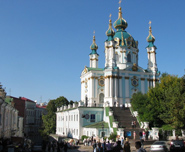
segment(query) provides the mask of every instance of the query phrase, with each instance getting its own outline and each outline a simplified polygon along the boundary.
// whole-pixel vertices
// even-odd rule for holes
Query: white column
[[[91,78],[92,86],[92,98],[94,98],[94,82],[95,78],[93,77]],[[93,101],[92,100],[92,102],[93,102]]]
[[[95,83],[94,81],[95,85],[95,96],[94,96],[96,99],[97,95],[97,78],[94,79]]]
[[[119,78],[119,97],[122,98],[122,78],[123,77]]]
[[[122,63],[126,63],[127,61],[126,54],[126,50],[122,51],[124,52],[123,57],[124,58],[124,62]]]
[[[107,88],[107,97],[110,97],[110,77],[108,75],[107,81],[108,79],[107,83],[108,81],[107,85],[108,83]]]
[[[141,79],[141,91],[144,95],[145,91],[144,84],[145,81],[144,80],[146,79],[142,78]]]
[[[88,77],[88,99],[92,98],[91,97],[91,88],[90,79]]]
[[[110,80],[110,97],[112,97],[113,93],[113,79],[111,75]]]
[[[116,75],[115,80],[115,97],[118,97],[118,79]]]
[[[119,63],[123,63],[123,51],[120,51],[121,55],[121,62]]]
[[[125,97],[128,98],[129,96],[129,77],[125,77]]]

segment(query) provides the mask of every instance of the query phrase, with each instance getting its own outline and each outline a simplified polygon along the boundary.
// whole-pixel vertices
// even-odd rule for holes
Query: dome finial
[[[95,37],[95,30],[93,33],[93,42],[91,46],[90,47],[91,50],[95,50],[95,52],[98,48],[97,44],[96,46]]]
[[[149,34],[147,38],[148,43],[149,41],[149,46],[154,46],[154,44],[153,44],[155,40],[155,38],[152,34],[152,30],[151,23],[153,22],[149,21]]]
[[[112,24],[111,17],[112,15],[110,13],[109,18],[110,18],[109,21],[109,27],[107,31],[106,32],[107,37],[108,35],[108,40],[113,40],[113,38],[114,34],[115,34],[113,29],[112,28]]]
[[[122,0],[119,0],[119,7],[121,7],[121,4]]]

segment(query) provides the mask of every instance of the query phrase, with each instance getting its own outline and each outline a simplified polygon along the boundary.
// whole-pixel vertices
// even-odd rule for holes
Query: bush
[[[111,140],[112,140],[116,141],[117,133],[111,133],[108,139]]]
[[[88,136],[84,135],[82,135],[81,140],[83,141],[85,139],[90,138]]]
[[[182,136],[182,134],[181,129],[177,129],[175,132],[177,136]]]

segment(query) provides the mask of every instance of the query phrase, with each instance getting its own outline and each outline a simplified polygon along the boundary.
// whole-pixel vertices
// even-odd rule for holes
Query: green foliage
[[[155,88],[150,89],[147,94],[138,93],[133,95],[131,101],[132,106],[134,110],[138,111],[141,121],[149,121],[152,126],[154,126],[161,127],[162,125],[169,124],[172,128],[176,129],[185,128],[185,81],[184,77],[180,78],[176,77],[178,76],[173,76],[166,73],[163,73],[160,79],[160,83],[157,84]]]
[[[68,105],[69,103],[69,102],[66,98],[62,96],[63,97],[56,98],[58,99],[50,100],[46,108],[47,110],[47,114],[42,116],[43,124],[40,131],[42,136],[44,137],[49,135],[50,134],[54,134],[56,131],[56,114],[57,108],[62,106],[64,105]]]
[[[85,139],[90,138],[88,136],[84,135],[82,135],[81,140],[83,141]]]
[[[111,133],[108,139],[111,140],[112,140],[116,141],[117,133]]]

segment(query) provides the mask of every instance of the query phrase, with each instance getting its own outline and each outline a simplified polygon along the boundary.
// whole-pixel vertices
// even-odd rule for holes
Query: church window
[[[66,117],[66,122],[67,120],[67,115]]]
[[[131,53],[127,54],[127,62],[131,62],[131,54],[129,54]]]
[[[75,120],[75,114],[74,116],[74,122]]]
[[[91,117],[90,122],[95,122],[95,114],[91,114],[91,115],[90,119]]]
[[[78,116],[77,114],[76,119],[78,122]]]

